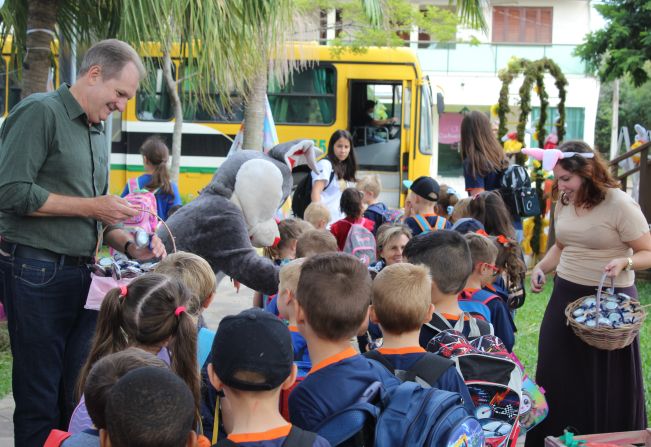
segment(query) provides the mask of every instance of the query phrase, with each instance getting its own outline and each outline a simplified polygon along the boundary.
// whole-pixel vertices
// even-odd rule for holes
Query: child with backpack
[[[107,397],[116,381],[130,371],[137,368],[148,366],[167,368],[166,363],[154,355],[137,348],[129,348],[124,351],[109,355],[99,360],[90,371],[84,390],[84,394],[87,411],[85,425],[90,427],[73,433],[53,429],[43,447],[99,447],[99,429],[106,428],[105,406]]]
[[[326,206],[319,202],[312,202],[306,207],[304,215],[304,220],[312,225],[315,229],[320,230],[325,230],[327,226],[331,219],[330,212]]]
[[[496,277],[500,272],[500,268],[495,265],[498,250],[494,243],[487,237],[476,233],[467,233],[465,236],[470,250],[472,262],[472,271],[463,290],[459,294],[459,306],[465,311],[481,316],[493,325],[495,335],[501,339],[508,351],[512,352],[515,339],[514,333],[516,329],[507,305],[497,294],[484,288],[493,283]]]
[[[402,263],[388,266],[379,273],[373,282],[372,290],[373,294],[370,316],[371,321],[379,325],[383,334],[383,343],[382,347],[366,352],[364,356],[378,361],[403,381],[408,380],[415,381],[423,386],[428,386],[461,394],[468,413],[475,412],[467,388],[452,362],[434,354],[426,352],[419,344],[419,336],[422,325],[430,322],[435,307],[431,302],[431,281],[428,270],[425,266]]]
[[[131,371],[118,380],[111,390],[106,403],[106,429],[100,429],[100,446],[105,447],[193,447],[197,445],[197,436],[194,430],[195,408],[193,394],[184,381],[167,369],[152,367],[143,367]]]
[[[371,281],[365,267],[353,257],[342,253],[318,255],[305,261],[302,268],[297,291],[299,329],[306,339],[314,367],[290,395],[289,404],[291,421],[304,429],[315,430],[333,445],[352,446],[366,445],[378,447],[401,445],[435,446],[460,445],[463,439],[471,439],[471,445],[482,445],[483,440],[480,426],[464,407],[460,394],[431,388],[424,388],[414,382],[401,382],[379,363],[358,354],[349,341],[368,317],[371,289]]]
[[[224,416],[224,427],[229,434],[227,438],[215,443],[217,447],[238,445],[253,446],[276,446],[325,447],[330,445],[326,440],[287,422],[279,412],[279,397],[282,390],[291,387],[296,378],[297,368],[293,361],[292,339],[283,322],[266,312],[253,308],[234,315],[225,317],[221,322],[213,345],[208,372],[212,385],[223,392],[222,409]]]
[[[373,239],[373,248],[375,248],[375,240],[372,234],[374,227],[374,222],[361,216],[363,215],[362,195],[358,189],[354,188],[347,188],[341,195],[340,209],[345,216],[345,218],[337,221],[332,224],[330,228],[331,233],[335,236],[340,251],[343,251],[347,241],[349,233],[355,224],[361,226],[367,230]]]
[[[155,197],[156,209],[158,215],[161,219],[165,220],[169,217],[171,208],[182,205],[181,197],[176,184],[170,180],[170,176],[167,167],[167,162],[169,158],[169,149],[163,139],[157,134],[146,139],[140,148],[140,152],[143,157],[143,162],[145,174],[129,180],[121,195],[122,198],[138,190],[142,190],[149,191]]]
[[[80,372],[77,389],[79,394],[83,391],[90,370],[96,362],[107,355],[124,350],[130,346],[135,346],[157,355],[171,365],[171,369],[183,379],[191,390],[198,408],[200,389],[199,371],[197,365],[197,332],[196,319],[187,310],[192,299],[192,293],[180,280],[158,273],[147,273],[133,280],[129,285],[114,289],[108,292],[100,308],[95,332],[88,357]],[[69,427],[76,427],[80,430],[86,429],[74,417]],[[74,411],[80,419],[85,410],[80,408]],[[79,405],[85,407],[82,399]]]
[[[456,232],[448,230],[441,230],[416,237],[411,239],[405,248],[404,255],[410,264],[422,264],[428,267],[432,279],[431,296],[431,302],[435,308],[431,321],[423,325],[420,332],[419,343],[425,350],[430,339],[442,331],[454,328],[468,338],[472,338],[493,333],[493,329],[490,323],[481,320],[463,311],[459,306],[457,295],[464,287],[468,278],[472,271],[472,263],[468,246],[463,236]]]
[[[380,178],[377,174],[372,174],[364,177],[358,181],[356,186],[363,194],[362,202],[366,209],[363,214],[364,217],[374,222],[375,226],[373,232],[375,236],[380,226],[386,223],[392,224],[401,221],[403,214],[401,211],[397,210],[388,209],[386,205],[378,200],[382,189]]]
[[[303,263],[296,292],[298,329],[306,340],[313,366],[309,375],[294,389],[289,398],[290,421],[305,430],[315,430],[327,417],[357,401],[371,383],[378,381],[388,388],[396,387],[400,382],[382,366],[363,357],[351,346],[350,339],[358,333],[359,329],[368,318],[371,292],[371,279],[365,266],[352,256],[344,253],[326,253],[313,256]]]
[[[329,141],[327,155],[317,162],[318,174],[312,172],[297,186],[292,199],[292,210],[297,217],[304,218],[304,211],[311,202],[321,202],[329,209],[331,219],[329,224],[343,217],[339,208],[341,195],[344,188],[353,184],[357,181],[356,176],[357,164],[353,147],[353,136],[346,130],[341,129],[334,132]]]
[[[421,176],[409,184],[408,200],[411,206],[410,216],[406,218],[404,222],[411,230],[414,236],[432,231],[450,228],[451,225],[448,220],[436,214],[435,208],[439,199],[440,187],[436,180],[427,176]]]

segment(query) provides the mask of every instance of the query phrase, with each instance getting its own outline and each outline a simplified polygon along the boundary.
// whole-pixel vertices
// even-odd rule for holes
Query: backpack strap
[[[432,228],[431,226],[425,217],[419,214],[415,214],[417,215],[413,216],[416,222],[421,229],[423,233],[431,232]]]
[[[486,305],[491,301],[500,297],[496,294],[492,292],[483,289],[479,289],[471,295],[471,299],[474,301],[478,301],[485,305]]]
[[[440,230],[444,229],[447,222],[445,218],[441,216],[439,216],[437,217],[436,226],[436,230]]]
[[[294,361],[302,361],[305,353],[307,349],[307,345],[305,345],[294,354]]]
[[[140,189],[141,189],[138,183],[138,179],[137,177],[133,177],[128,180],[128,189],[130,194],[132,194]]]
[[[494,335],[494,330],[492,325],[488,322],[480,320],[476,318],[470,314],[466,314],[469,316],[469,321],[470,331],[467,338],[475,338],[486,335]]]
[[[388,370],[391,374],[395,374],[395,369],[393,365],[384,355],[377,351],[377,350],[373,349],[361,354],[367,358],[374,360],[378,362]]]
[[[450,360],[429,352],[426,352],[424,356],[420,359],[408,370],[404,376],[405,380],[416,382],[417,377],[423,380],[432,387],[446,370],[454,366],[454,362]]]
[[[44,447],[59,447],[65,440],[69,438],[72,434],[68,432],[55,429],[52,429],[50,433],[43,446]]]
[[[314,443],[316,439],[317,435],[316,433],[300,429],[298,426],[292,425],[291,429],[288,435],[282,445],[282,447],[311,447]]]

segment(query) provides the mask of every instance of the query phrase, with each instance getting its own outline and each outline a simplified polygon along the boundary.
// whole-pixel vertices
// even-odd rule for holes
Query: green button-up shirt
[[[56,92],[33,94],[21,101],[7,117],[0,130],[0,235],[9,241],[68,255],[87,256],[94,254],[98,233],[98,224],[94,219],[71,217],[32,217],[27,215],[37,210],[45,203],[50,193],[67,196],[92,197],[106,194],[108,187],[108,154],[102,124],[89,126],[86,114],[70,92],[68,85],[62,85]]]

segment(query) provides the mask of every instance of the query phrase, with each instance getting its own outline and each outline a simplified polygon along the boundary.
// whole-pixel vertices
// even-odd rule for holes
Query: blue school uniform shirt
[[[174,182],[170,182],[173,192],[172,196],[159,190],[154,194],[157,204],[157,214],[161,219],[166,220],[168,216],[169,209],[174,206],[182,204],[181,197],[177,186]],[[152,176],[149,174],[145,174],[138,177],[138,184],[140,188],[145,188],[151,181]],[[129,192],[128,183],[122,192],[121,197],[125,197]]]
[[[411,230],[413,235],[415,236],[422,233],[423,230],[414,217],[408,217],[404,222]],[[437,228],[437,223],[439,219],[446,219],[442,217],[435,214],[424,214],[420,216],[422,216],[427,220],[431,227],[431,231],[435,231]],[[441,229],[451,229],[452,225],[447,219],[445,223]]]
[[[502,300],[495,292],[488,290],[499,297],[490,301],[486,305],[490,311],[490,322],[494,328],[494,335],[501,339],[508,351],[511,353],[515,342],[515,337],[516,327],[508,307],[507,303]],[[464,289],[460,294],[460,296],[473,294],[478,289]]]
[[[284,443],[292,427],[291,423],[286,425],[263,432],[239,434],[232,434],[228,436],[228,439],[239,445],[247,447],[281,447]],[[330,443],[325,439],[317,435],[316,440],[310,445],[313,447],[330,447]]]
[[[461,376],[455,367],[451,365],[439,378],[431,387],[458,393],[462,396],[464,406],[469,412],[469,414],[474,414],[475,410],[469,391]],[[377,351],[381,354],[393,365],[394,369],[408,371],[425,355],[426,351],[420,346],[394,349],[380,348]]]
[[[289,325],[288,328],[290,332],[294,354],[294,363],[297,365],[299,378],[306,376],[312,367],[312,364],[310,359],[306,341],[300,332],[299,332],[297,327]]]
[[[79,433],[74,434],[66,439],[61,443],[61,447],[100,447],[99,438],[99,431],[95,429],[87,429]]]
[[[383,366],[360,355],[351,347],[313,366],[308,376],[291,392],[289,399],[289,412],[291,422],[302,429],[313,431],[329,416],[353,404],[373,382],[380,381],[388,390],[400,385],[400,381]]]

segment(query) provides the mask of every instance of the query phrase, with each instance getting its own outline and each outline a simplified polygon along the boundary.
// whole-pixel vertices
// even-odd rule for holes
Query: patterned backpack
[[[458,370],[467,386],[475,407],[475,416],[482,426],[486,447],[515,447],[521,429],[519,417],[522,397],[523,378],[521,370],[509,356],[502,342],[497,337],[490,335],[481,336],[470,342],[460,333],[454,330],[446,330],[431,339],[427,347],[428,351],[441,355],[454,361]]]
[[[157,213],[157,205],[155,193],[139,187],[137,178],[131,178],[128,182],[129,193],[124,198],[133,206],[141,210],[137,215],[129,218],[123,222],[124,230],[131,233],[134,233],[139,230],[143,230],[149,234],[155,233],[158,224]]]
[[[345,242],[343,251],[356,257],[368,267],[370,265],[376,262],[376,242],[372,232],[360,224],[356,223],[351,225]]]

